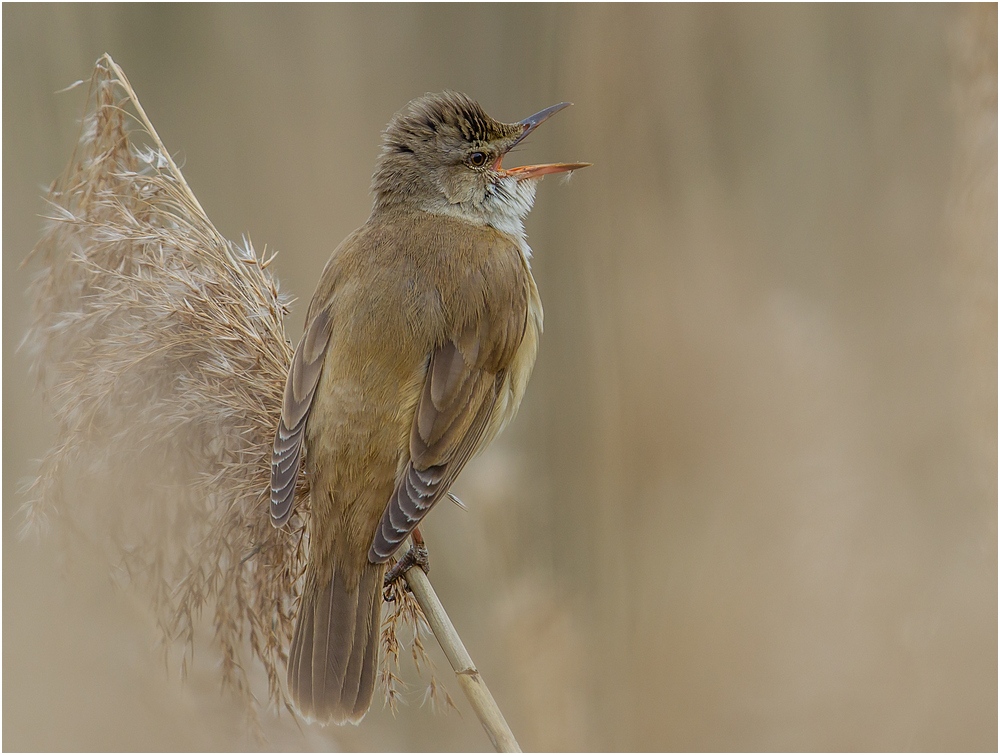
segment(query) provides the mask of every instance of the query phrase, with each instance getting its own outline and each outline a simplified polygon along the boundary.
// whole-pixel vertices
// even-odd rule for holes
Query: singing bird
[[[361,722],[374,691],[383,584],[387,561],[435,503],[443,497],[468,460],[490,443],[516,413],[534,363],[542,321],[542,306],[531,272],[523,222],[533,203],[537,184],[544,175],[587,167],[587,162],[503,168],[502,158],[544,120],[570,103],[557,104],[517,123],[499,123],[465,94],[448,92],[416,98],[387,125],[373,178],[374,206],[368,221],[342,241],[325,266],[306,315],[306,329],[291,362],[272,454],[271,515],[274,526],[282,526],[291,515],[301,457],[310,485],[309,557],[288,660],[288,691],[303,717],[324,723]]]

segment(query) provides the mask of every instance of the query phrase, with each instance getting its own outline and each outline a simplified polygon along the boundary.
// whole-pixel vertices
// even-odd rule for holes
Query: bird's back
[[[517,241],[493,229],[420,213],[400,213],[374,218],[344,241],[328,262],[309,308],[309,320],[323,323],[329,340],[305,429],[306,468],[311,484],[310,566],[289,661],[289,687],[301,710],[319,720],[357,720],[367,708],[373,691],[384,565],[368,558],[377,529],[407,471],[412,472],[417,412],[428,391],[428,371],[434,355],[451,344],[462,344],[464,360],[493,392],[478,411],[486,423],[471,440],[473,451],[453,460],[450,482],[473,453],[486,445],[516,411],[534,360],[541,314],[533,281]]]

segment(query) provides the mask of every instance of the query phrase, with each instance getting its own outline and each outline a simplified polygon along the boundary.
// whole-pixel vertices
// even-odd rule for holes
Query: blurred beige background
[[[69,160],[87,88],[59,94],[107,51],[123,66],[155,126],[220,231],[282,251],[274,268],[287,290],[301,297],[289,324],[297,339],[307,299],[330,250],[368,215],[368,184],[383,126],[411,97],[449,87],[468,92],[498,119],[516,120],[563,99],[577,103],[535,133],[519,161],[592,160],[572,181],[546,180],[527,224],[547,320],[537,366],[518,420],[455,487],[470,511],[443,505],[428,521],[433,581],[524,749],[539,750],[997,750],[997,6],[236,6],[3,5],[3,749],[208,750],[252,747],[205,644],[186,684],[164,666],[143,599],[111,585],[104,565],[77,548],[69,558],[55,535],[38,544],[16,540],[18,487],[52,436],[16,348],[26,328],[28,270],[17,267],[40,233],[44,188]],[[452,680],[462,716],[431,714],[415,678],[411,704],[394,717],[377,704],[359,728],[299,730],[286,715],[267,721],[271,746],[280,749],[484,750],[489,744]]]

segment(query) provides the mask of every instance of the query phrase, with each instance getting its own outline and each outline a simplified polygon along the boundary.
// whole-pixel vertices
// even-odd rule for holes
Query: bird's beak
[[[519,122],[525,129],[519,138],[511,145],[512,147],[524,139],[543,122],[556,113],[572,104],[568,102],[563,102],[545,109]]]
[[[575,171],[593,165],[590,163],[561,163],[559,164],[548,164],[532,165],[513,168],[504,170],[506,174],[514,177],[518,180],[522,180],[530,178],[536,178],[546,174]]]
[[[539,177],[546,174],[572,171],[590,166],[590,163],[568,163],[531,165],[502,170],[499,159],[495,169],[520,180]],[[572,104],[568,102],[563,102],[549,107],[519,122],[524,128],[522,134],[508,147],[508,151],[524,139],[543,122],[556,113]]]

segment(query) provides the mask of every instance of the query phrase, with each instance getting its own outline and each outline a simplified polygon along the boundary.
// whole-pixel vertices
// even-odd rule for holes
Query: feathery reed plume
[[[165,637],[193,642],[195,622],[203,610],[214,610],[215,637],[223,653],[223,679],[245,700],[255,720],[245,656],[247,645],[266,670],[270,702],[285,705],[279,673],[292,628],[292,609],[306,561],[308,496],[304,480],[298,489],[297,516],[282,530],[271,527],[267,505],[270,445],[292,351],[283,327],[287,301],[248,240],[240,247],[222,238],[205,214],[143,112],[126,78],[109,56],[101,58],[91,79],[88,111],[71,164],[50,190],[51,219],[33,254],[43,267],[32,287],[33,323],[25,341],[43,398],[57,421],[57,441],[42,461],[25,507],[27,527],[37,527],[54,515],[105,548],[110,557],[120,559],[132,579],[149,589]],[[85,504],[65,494],[69,484],[83,484],[96,493]]]
[[[394,712],[405,699],[403,695],[407,686],[398,675],[400,646],[399,637],[401,628],[408,628],[411,638],[411,659],[418,673],[428,672],[429,680],[421,704],[429,704],[433,711],[459,710],[448,692],[438,681],[434,674],[436,667],[425,647],[423,640],[425,636],[432,633],[421,607],[413,591],[404,586],[402,581],[396,580],[384,589],[384,598],[389,607],[383,615],[380,640],[382,650],[381,667],[379,673],[379,684],[385,703]]]

